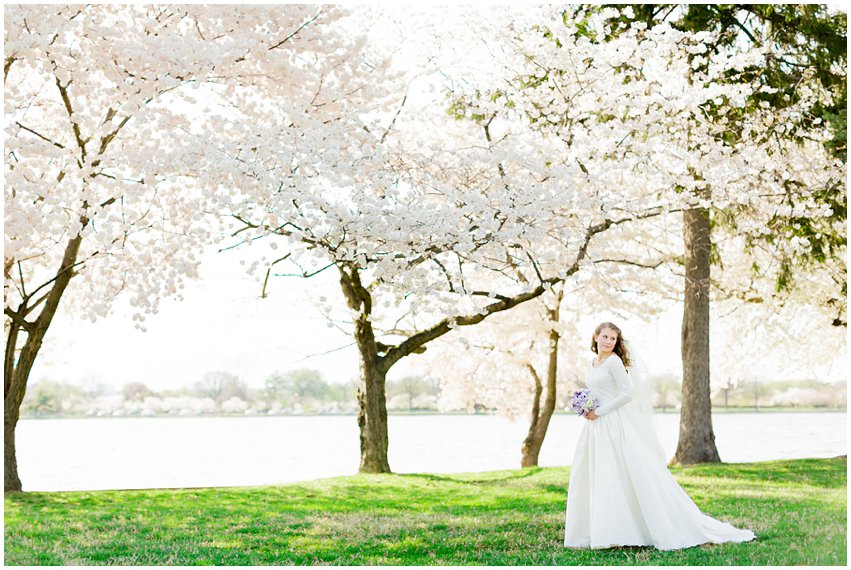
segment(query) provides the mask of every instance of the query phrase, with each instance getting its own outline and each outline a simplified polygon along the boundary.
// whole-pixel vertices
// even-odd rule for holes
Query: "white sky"
[[[189,281],[183,292],[185,300],[163,299],[158,314],[148,316],[145,323],[148,332],[137,330],[131,316],[133,312],[126,302],[118,301],[112,314],[93,323],[76,319],[59,310],[32,374],[31,380],[43,378],[85,384],[99,382],[119,386],[132,381],[142,382],[155,389],[174,388],[200,380],[205,372],[220,370],[232,372],[253,386],[261,386],[264,379],[274,371],[306,367],[320,369],[328,381],[344,381],[357,376],[357,354],[353,346],[323,357],[307,358],[312,355],[351,344],[352,340],[336,329],[328,328],[327,322],[307,297],[307,290],[317,293],[327,288],[329,297],[336,293],[335,273],[330,270],[309,280],[293,277],[272,279],[268,298],[260,299],[261,286],[254,277],[249,277],[236,256],[211,250],[200,268],[201,280]]]

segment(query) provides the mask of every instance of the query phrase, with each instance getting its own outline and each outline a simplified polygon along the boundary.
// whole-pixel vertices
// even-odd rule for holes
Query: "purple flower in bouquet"
[[[575,392],[572,397],[571,404],[571,409],[580,415],[585,415],[590,411],[598,407],[599,403],[589,389],[582,389]]]

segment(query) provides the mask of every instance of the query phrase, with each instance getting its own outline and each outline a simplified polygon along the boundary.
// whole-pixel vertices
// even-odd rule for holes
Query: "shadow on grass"
[[[477,485],[503,482],[508,481],[520,480],[532,477],[542,471],[542,468],[536,467],[532,467],[519,470],[490,472],[485,478],[479,473],[439,475],[424,473],[414,473],[398,474],[397,476],[404,479],[412,478],[438,482],[446,482]]]

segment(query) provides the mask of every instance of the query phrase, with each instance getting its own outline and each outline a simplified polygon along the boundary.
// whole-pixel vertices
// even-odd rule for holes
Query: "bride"
[[[627,344],[617,326],[607,322],[598,326],[592,338],[592,351],[598,354],[590,365],[587,376],[587,386],[600,404],[583,416],[588,420],[580,434],[571,469],[567,498],[564,546],[574,548],[602,548],[631,545],[649,545],[661,550],[680,549],[706,543],[743,542],[755,539],[753,531],[737,528],[703,514],[668,471],[664,453],[652,427],[652,407],[649,389],[632,369]]]

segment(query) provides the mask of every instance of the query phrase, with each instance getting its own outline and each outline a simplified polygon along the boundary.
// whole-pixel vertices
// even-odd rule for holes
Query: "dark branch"
[[[52,140],[47,137],[24,125],[19,122],[15,123],[22,129],[31,133],[45,141],[59,148],[65,149],[64,145],[61,144]]]
[[[273,46],[269,47],[268,52],[279,47],[294,37],[306,27],[313,22],[322,14],[321,8],[312,18],[306,21],[296,30],[281,41]]]
[[[34,327],[34,323],[27,321],[22,314],[13,310],[9,307],[4,307],[4,313],[9,316],[15,325],[29,332]]]
[[[271,274],[275,276],[290,277],[296,277],[309,278],[314,276],[336,265],[336,262],[332,262],[327,265],[315,271],[308,273],[303,270],[303,274]]]
[[[405,104],[407,99],[407,93],[406,93],[401,103],[399,108],[394,116],[387,129],[380,139],[380,142],[383,143],[388,135],[392,129]]]
[[[630,265],[650,269],[656,269],[662,265],[665,261],[659,261],[654,264],[646,264],[638,262],[628,260],[620,259],[599,259],[594,261],[594,263],[614,263]]]
[[[81,162],[85,162],[86,154],[85,142],[82,137],[81,131],[79,125],[73,118],[74,112],[67,89],[67,84],[63,86],[58,77],[54,73],[55,81],[69,118],[71,120],[72,128],[77,144],[81,151]],[[57,69],[55,62],[53,62],[54,72]]]
[[[280,262],[285,260],[291,256],[291,253],[289,253],[284,256],[274,261],[268,266],[261,293],[261,298],[265,299],[267,295],[266,294],[267,286],[268,282],[271,272],[272,267],[276,264]]]

